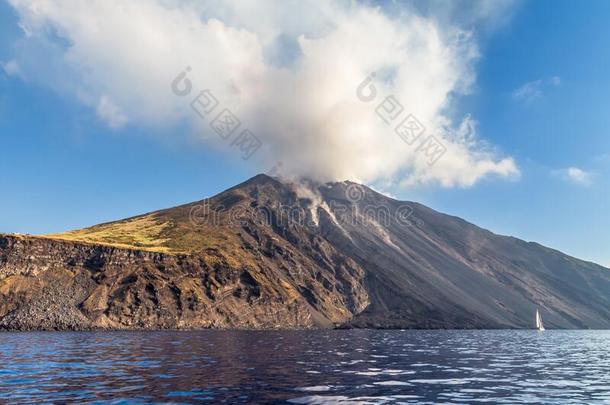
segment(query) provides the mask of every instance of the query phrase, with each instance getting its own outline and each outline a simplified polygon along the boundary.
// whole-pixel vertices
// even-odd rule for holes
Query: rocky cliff
[[[447,216],[415,203],[396,201],[355,183],[295,184],[260,175],[210,199],[68,233],[44,236],[0,235],[0,326],[1,330],[177,328],[293,328],[338,327],[461,328],[531,328],[535,309],[539,308],[548,328],[610,328],[610,270],[582,261],[536,244],[494,234],[455,217]]]
[[[237,252],[212,246],[202,246],[200,250],[187,254],[159,252],[49,238],[4,235],[0,236],[0,328],[12,330],[71,330],[101,328],[125,329],[140,328],[293,328],[329,327],[345,323],[370,303],[363,284],[365,271],[351,259],[339,253],[324,239],[315,236],[307,243],[311,250],[299,249],[269,231],[252,229],[245,225],[234,231]]]

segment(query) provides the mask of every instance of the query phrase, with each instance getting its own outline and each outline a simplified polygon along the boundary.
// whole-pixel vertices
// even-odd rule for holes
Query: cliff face
[[[272,264],[267,257],[250,266],[237,266],[219,252],[213,261],[198,255],[175,255],[28,237],[0,236],[0,329],[17,330],[74,330],[98,328],[128,329],[137,328],[296,328],[327,327],[345,322],[368,305],[368,297],[362,283],[364,271],[351,260],[337,257],[337,262],[315,263],[278,245],[271,248],[283,255],[283,261],[294,266],[290,271]],[[303,271],[293,272],[300,267]]]
[[[351,327],[448,328],[498,327],[531,328],[535,311],[539,307],[548,328],[610,328],[610,270],[568,256],[536,244],[494,234],[454,217],[444,215],[418,204],[392,200],[365,187],[349,182],[302,186],[260,175],[211,199],[77,231],[43,237],[0,235],[0,329],[11,330],[114,328],[305,328],[338,326]]]

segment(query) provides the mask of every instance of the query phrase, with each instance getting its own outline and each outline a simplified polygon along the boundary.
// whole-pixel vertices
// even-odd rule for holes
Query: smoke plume
[[[470,116],[454,122],[450,114],[460,95],[468,93],[475,80],[475,64],[479,56],[472,23],[468,29],[448,23],[446,15],[423,14],[411,5],[389,9],[367,2],[333,1],[263,1],[259,0],[191,1],[163,0],[138,1],[104,0],[9,0],[19,16],[24,34],[10,63],[29,81],[42,83],[91,107],[112,131],[133,126],[149,126],[169,129],[187,124],[208,142],[230,144],[209,128],[212,117],[199,116],[189,105],[204,89],[220,104],[214,113],[226,108],[263,143],[250,160],[264,170],[281,161],[282,174],[319,180],[385,181],[405,184],[434,183],[447,187],[470,186],[486,176],[512,177],[520,174],[513,158],[503,157],[475,133],[476,123]],[[414,135],[398,136],[396,126],[410,114],[426,131],[414,142]],[[381,104],[389,97],[400,105],[401,114],[390,121],[396,111]],[[436,142],[439,154],[429,154],[422,143],[427,139]],[[171,92],[171,83],[182,73],[178,84],[184,95]],[[358,92],[368,76],[369,99]],[[488,2],[471,3],[479,12],[486,9]]]

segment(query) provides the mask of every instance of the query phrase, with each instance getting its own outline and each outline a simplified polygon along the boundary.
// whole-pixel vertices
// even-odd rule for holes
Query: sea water
[[[479,403],[610,403],[610,331],[419,331],[385,330],[287,331],[209,331],[111,332],[80,332],[0,333],[0,403],[52,402],[139,403],[289,403],[296,404]]]

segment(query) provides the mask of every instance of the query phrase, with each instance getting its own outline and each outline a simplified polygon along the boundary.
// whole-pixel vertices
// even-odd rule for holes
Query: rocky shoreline
[[[210,199],[71,232],[43,237],[0,234],[0,330],[280,329],[348,328],[403,329],[531,329],[536,310],[540,310],[548,328],[569,329],[610,329],[610,270],[535,243],[495,234],[456,217],[446,215],[416,203],[393,200],[362,185],[348,182],[320,184],[303,193],[302,186],[259,175]],[[396,212],[407,213],[407,217],[384,216]],[[297,218],[286,217],[286,213],[298,213]]]
[[[313,279],[309,284],[311,288],[307,290],[320,303],[316,309],[298,293],[294,281],[274,273],[273,268],[259,269],[234,268],[226,261],[220,260],[211,266],[204,258],[193,255],[176,255],[24,236],[2,235],[0,239],[0,330],[123,330],[146,329],[190,329],[211,328],[256,329],[333,327],[333,321],[343,321],[352,315],[348,307],[331,301],[328,297],[331,292]],[[353,283],[357,301],[366,296],[357,274],[353,277],[346,273],[349,279],[341,282]]]

